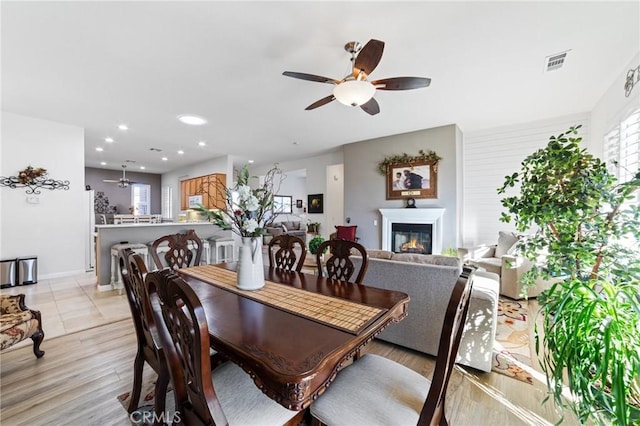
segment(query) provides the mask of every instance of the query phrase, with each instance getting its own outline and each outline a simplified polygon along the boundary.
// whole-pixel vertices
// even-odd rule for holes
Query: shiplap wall
[[[541,121],[518,125],[465,133],[463,137],[463,168],[462,175],[463,183],[462,240],[464,248],[482,244],[496,244],[499,230],[511,231],[516,229],[512,223],[506,224],[499,221],[503,208],[500,202],[501,197],[496,190],[503,184],[505,176],[520,170],[522,160],[548,143],[549,137],[560,133],[575,125],[582,125],[579,135],[583,138],[582,146],[588,148],[590,132],[589,125],[590,117],[588,112]]]

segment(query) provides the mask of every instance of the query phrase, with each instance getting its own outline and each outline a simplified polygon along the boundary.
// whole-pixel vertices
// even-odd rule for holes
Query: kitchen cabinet
[[[207,209],[220,208],[225,208],[225,194],[224,189],[226,185],[226,174],[217,173],[184,180],[180,182],[180,188],[181,210],[185,210],[189,209],[189,197],[195,195],[202,195],[202,203]]]

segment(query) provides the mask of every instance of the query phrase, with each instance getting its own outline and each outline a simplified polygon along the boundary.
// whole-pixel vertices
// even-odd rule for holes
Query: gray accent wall
[[[434,151],[443,159],[439,161],[437,199],[416,199],[416,208],[445,208],[443,222],[443,248],[456,247],[459,229],[458,222],[458,179],[456,169],[461,143],[462,133],[455,124],[379,138],[343,145],[344,167],[344,205],[345,217],[351,217],[351,225],[358,225],[357,235],[364,246],[373,249],[381,247],[381,217],[378,208],[405,208],[405,200],[386,200],[386,177],[379,173],[377,169],[378,163],[388,156],[406,153],[410,155],[417,155],[420,149]]]
[[[129,214],[129,209],[131,206],[131,187],[123,188],[118,187],[117,183],[102,182],[106,179],[116,180],[122,178],[122,170],[113,170],[85,167],[85,184],[91,186],[91,189],[104,192],[109,199],[110,206],[117,206],[117,210],[118,214]],[[151,214],[161,214],[161,174],[156,174],[135,172],[127,170],[126,175],[128,180],[143,184],[149,184],[151,189]]]

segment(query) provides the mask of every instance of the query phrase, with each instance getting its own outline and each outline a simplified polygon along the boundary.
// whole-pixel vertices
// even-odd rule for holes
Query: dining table
[[[265,286],[259,290],[245,291],[237,288],[236,263],[221,263],[184,268],[176,271],[195,292],[200,300],[207,320],[211,347],[242,368],[249,374],[259,389],[286,408],[293,410],[304,410],[329,386],[341,369],[351,361],[361,348],[392,323],[401,321],[407,314],[409,296],[405,293],[265,266]]]

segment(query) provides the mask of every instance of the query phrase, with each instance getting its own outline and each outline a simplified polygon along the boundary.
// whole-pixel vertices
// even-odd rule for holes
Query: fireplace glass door
[[[432,254],[432,224],[420,224],[398,223],[392,223],[392,235],[391,244],[392,250],[396,253],[407,253]]]

